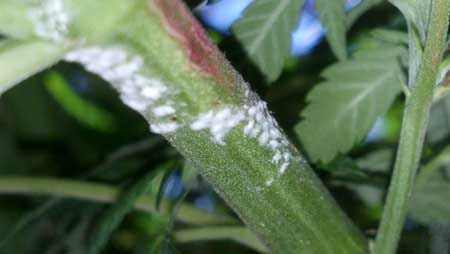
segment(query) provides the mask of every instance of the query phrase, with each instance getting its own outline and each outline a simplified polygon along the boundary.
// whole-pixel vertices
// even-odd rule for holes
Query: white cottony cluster
[[[168,122],[164,122],[151,124],[150,127],[152,131],[153,132],[159,134],[169,134],[176,131],[179,127],[179,126],[176,122],[172,121]]]
[[[69,29],[69,15],[66,10],[64,6],[63,0],[36,0],[35,7],[31,9],[29,13],[30,17],[33,22],[35,28],[35,32],[37,36],[59,42],[64,40],[68,33]]]
[[[229,132],[241,122],[245,119],[245,115],[243,111],[234,106],[228,106],[223,109],[216,111],[212,110],[206,113],[199,116],[191,125],[191,129],[197,131],[207,129],[211,132],[214,143],[215,142],[222,145],[225,145],[224,138]]]
[[[261,146],[265,146],[271,149],[274,154],[271,162],[279,167],[277,178],[285,173],[289,165],[292,158],[292,155],[289,149],[289,142],[283,133],[282,134],[276,121],[268,111],[266,103],[258,99],[257,102],[244,106],[247,123],[244,129],[244,134],[249,137],[256,138]],[[266,186],[271,186],[275,179],[274,177],[266,181]]]
[[[172,106],[168,105],[162,105],[164,106],[159,106],[153,109],[153,114],[158,117],[161,117],[175,114],[176,112],[176,111]]]
[[[131,55],[125,50],[121,48],[111,48],[91,47],[81,49],[68,53],[65,58],[66,61],[80,63],[89,71],[98,75],[110,83],[117,89],[123,102],[130,107],[142,114],[151,114],[154,120],[150,126],[152,131],[159,134],[168,134],[177,130],[179,126],[176,122],[169,118],[177,113],[175,108],[171,106],[171,102],[163,99],[169,94],[167,86],[161,80],[145,76],[142,72],[144,61],[142,57],[135,55]]]
[[[292,154],[289,150],[289,143],[285,136],[280,131],[280,129],[275,120],[270,114],[265,103],[259,100],[256,102],[242,107],[234,106],[226,106],[219,110],[211,110],[197,117],[190,125],[191,129],[196,131],[207,130],[211,133],[213,141],[218,144],[225,145],[224,139],[229,132],[243,122],[243,131],[244,135],[256,139],[260,145],[268,148],[273,151],[273,155],[271,163],[275,164],[279,168],[277,176],[266,181],[266,185],[269,186],[274,182],[275,178],[284,174],[288,167],[292,158]]]
[[[173,102],[167,98],[173,93],[161,80],[147,76],[143,73],[144,65],[144,59],[138,55],[131,54],[123,48],[115,47],[104,48],[100,47],[89,47],[73,51],[64,56],[67,61],[80,63],[89,71],[98,75],[110,83],[118,90],[121,98],[124,103],[145,116],[150,117],[150,128],[154,133],[163,134],[171,134],[184,125],[174,120],[177,113]],[[275,120],[268,111],[266,103],[258,99],[256,95],[248,91],[246,95],[246,103],[242,106],[228,105],[218,109],[214,109],[202,114],[190,121],[189,127],[195,131],[207,130],[211,135],[212,141],[220,145],[225,145],[225,137],[235,128],[241,126],[244,135],[255,140],[262,146],[274,152],[270,162],[278,167],[278,172],[264,183],[269,187],[276,179],[284,174],[288,168],[293,157],[289,148],[289,142],[281,131]]]

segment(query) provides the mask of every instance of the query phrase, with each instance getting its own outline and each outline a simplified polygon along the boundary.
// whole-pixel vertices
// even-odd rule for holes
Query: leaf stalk
[[[397,157],[384,211],[382,218],[381,225],[377,234],[373,253],[378,254],[392,254],[396,251],[407,212],[408,201],[410,197],[421,156],[431,107],[433,100],[433,94],[438,72],[438,67],[442,59],[443,53],[445,49],[445,42],[449,24],[448,20],[450,9],[448,0],[434,0],[432,4],[432,11],[424,53],[421,62],[421,66],[417,80],[411,95],[406,100],[406,104],[403,123]]]

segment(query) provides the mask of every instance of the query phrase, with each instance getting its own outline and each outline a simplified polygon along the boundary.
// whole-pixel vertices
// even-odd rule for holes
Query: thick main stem
[[[66,55],[65,60],[79,63],[112,84],[117,90],[123,102],[140,113],[149,123],[153,132],[163,134],[184,156],[198,167],[201,173],[242,219],[260,238],[273,253],[288,254],[302,253],[307,254],[358,254],[367,253],[367,245],[363,236],[348,219],[306,162],[303,156],[288,140],[264,104],[229,64],[217,48],[209,39],[200,25],[180,0],[63,0],[54,0],[61,3],[59,13],[54,17],[54,7],[47,5],[53,1],[43,1],[36,13],[44,13],[53,19],[39,18],[26,22],[27,17],[13,15],[18,20],[0,24],[0,30],[18,38],[40,36],[59,43],[77,45],[77,49]],[[1,0],[0,5],[0,22],[4,10],[19,12],[30,4],[14,0]],[[38,30],[15,34],[10,23],[37,25]],[[31,13],[36,12],[34,4]]]
[[[415,87],[410,97],[407,98],[402,129],[396,162],[379,231],[377,235],[374,252],[376,254],[392,254],[396,251],[405,219],[407,210],[408,201],[411,194],[421,155],[433,97],[433,92],[438,69],[442,56],[444,50],[446,37],[449,23],[448,19],[450,9],[448,0],[434,0],[432,4],[432,11],[430,24],[420,71]]]

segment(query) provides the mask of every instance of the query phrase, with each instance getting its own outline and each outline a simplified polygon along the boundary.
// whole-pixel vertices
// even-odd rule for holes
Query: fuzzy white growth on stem
[[[225,145],[224,138],[229,132],[241,122],[245,119],[244,112],[235,107],[231,106],[228,106],[223,109],[218,111],[213,110],[201,115],[191,124],[191,128],[196,131],[207,129],[211,132],[213,141],[218,144]]]
[[[119,92],[120,96],[124,103],[144,115],[152,115],[150,127],[153,132],[160,134],[170,134],[180,128],[180,124],[172,119],[176,112],[172,102],[166,99],[170,90],[161,80],[149,77],[143,74],[144,59],[137,55],[131,55],[125,50],[121,48],[112,48],[93,47],[84,48],[68,53],[65,58],[67,61],[81,63],[88,70],[100,76],[113,85]],[[214,109],[200,115],[193,120],[188,127],[195,131],[207,130],[211,135],[212,141],[220,145],[226,145],[225,138],[233,129],[242,124],[244,135],[255,139],[260,145],[269,149],[274,153],[270,162],[278,167],[278,173],[265,182],[266,187],[272,185],[275,180],[286,172],[292,159],[292,155],[289,148],[289,142],[281,132],[279,126],[268,110],[266,103],[260,100],[253,98],[248,98],[247,103],[242,106],[228,105],[218,109]]]
[[[162,105],[164,106],[160,106],[153,109],[153,112],[155,116],[160,117],[174,114],[175,112],[176,114],[176,110],[172,107],[168,105]]]
[[[151,124],[150,126],[151,130],[155,133],[162,134],[169,134],[177,130],[179,126],[178,125],[177,123],[173,122],[168,122],[166,123],[161,123]]]
[[[84,48],[68,53],[65,58],[66,61],[80,63],[89,71],[98,75],[107,81],[111,83],[113,87],[117,89],[123,102],[130,107],[144,115],[151,111],[153,120],[150,127],[153,132],[160,134],[169,134],[177,130],[180,126],[175,121],[166,119],[169,117],[176,114],[176,110],[170,104],[167,100],[163,100],[169,93],[167,86],[161,80],[154,78],[145,76],[142,72],[144,61],[142,57],[135,55],[130,55],[126,50],[117,47],[113,48],[91,47],[89,48]]]
[[[293,156],[289,150],[289,143],[285,135],[281,133],[280,128],[270,113],[265,102],[255,99],[257,100],[250,100],[254,102],[244,106],[245,111],[248,113],[246,118],[247,124],[244,128],[244,135],[249,136],[253,138],[257,138],[259,145],[270,148],[274,154],[270,162],[278,166],[278,172],[277,177],[281,177],[285,173],[289,166]],[[275,180],[275,178],[271,178],[266,181],[266,186],[271,186]]]
[[[60,42],[64,41],[69,31],[69,24],[70,20],[67,11],[64,6],[63,0],[36,0],[36,6],[30,10],[29,15],[35,27],[35,31],[36,35],[45,39],[49,39],[55,41]]]
[[[220,109],[214,109],[200,115],[189,125],[193,131],[208,130],[210,133],[214,142],[220,145],[225,145],[225,138],[227,134],[240,124],[244,123],[243,131],[244,135],[256,139],[260,145],[268,148],[274,152],[271,162],[278,167],[277,177],[282,176],[289,167],[292,155],[289,151],[289,143],[286,138],[281,132],[274,118],[270,115],[265,102],[258,100],[250,100],[253,102],[241,107],[228,105]],[[264,183],[268,186],[272,185],[276,178],[271,178]]]
[[[172,107],[173,103],[167,99],[170,90],[161,80],[143,75],[144,60],[141,56],[133,54],[122,48],[89,47],[76,50],[69,53],[64,57],[67,61],[80,63],[89,71],[98,75],[113,85],[118,91],[123,102],[130,107],[151,119],[150,129],[154,132],[160,134],[169,134],[175,132],[181,125],[175,121],[176,108]],[[289,167],[292,155],[289,151],[289,143],[274,119],[270,114],[265,103],[259,99],[245,86],[245,97],[247,102],[242,106],[226,106],[218,110],[211,110],[195,118],[190,125],[191,129],[196,131],[208,130],[212,136],[212,140],[219,145],[225,145],[225,136],[240,124],[244,122],[243,132],[245,136],[256,139],[259,144],[270,149],[274,154],[270,162],[278,167],[278,174],[265,182],[268,187],[279,177],[284,174]],[[35,0],[35,7],[30,10],[29,15],[35,27],[35,32],[37,36],[57,42],[65,42],[69,33],[70,17],[64,5],[64,0]]]
[[[275,179],[274,178],[270,178],[270,179],[266,181],[266,186],[271,186],[273,183]]]

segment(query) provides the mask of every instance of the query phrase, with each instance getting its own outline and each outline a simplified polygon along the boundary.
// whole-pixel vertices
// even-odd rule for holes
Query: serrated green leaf
[[[33,75],[54,64],[60,60],[65,52],[63,48],[59,47],[47,42],[39,41],[20,42],[14,41],[9,41],[6,43],[2,43],[0,49],[0,95],[13,86]]]
[[[402,12],[405,17],[407,21],[414,25],[418,32],[423,43],[427,33],[428,24],[430,19],[432,0],[391,0],[390,2],[396,6]]]
[[[334,53],[338,58],[340,60],[344,60],[347,58],[346,45],[346,18],[344,6],[345,2],[344,0],[316,0],[315,2],[318,13],[322,24],[325,30],[327,39]]]
[[[403,31],[393,30],[387,29],[383,29],[377,28],[379,29],[375,29],[369,33],[373,36],[373,37],[381,41],[387,42],[388,43],[404,45],[408,45],[409,41],[408,33]]]
[[[308,154],[313,161],[327,163],[334,159],[339,154],[348,152],[356,144],[362,141],[379,116],[385,114],[394,100],[401,90],[400,82],[401,72],[399,61],[400,55],[405,54],[404,47],[390,47],[380,49],[366,50],[356,53],[354,59],[336,64],[325,70],[322,75],[326,80],[314,88],[309,94],[307,99],[310,103],[302,114],[303,120],[296,126],[295,130]]]
[[[269,80],[270,81],[276,80],[281,73],[285,58],[290,54],[291,38],[291,34],[298,23],[301,9],[305,0],[255,0],[248,8],[241,19],[236,22],[233,28],[234,33],[238,39],[243,45],[247,53]]]
[[[425,41],[427,33],[428,25],[430,18],[431,12],[432,0],[391,0],[391,3],[395,5],[403,14],[408,24],[409,36],[409,45],[410,49],[409,54],[409,71],[408,84],[410,88],[413,88],[419,71],[422,58],[423,45]]]
[[[384,173],[389,173],[392,167],[395,157],[395,153],[392,149],[386,148],[384,149],[376,150],[363,157],[358,159],[356,162],[359,167],[373,172]]]
[[[422,60],[423,45],[425,42],[428,26],[429,21],[430,23],[431,8],[432,0],[391,0],[391,3],[395,5],[403,14],[408,24],[409,36],[409,49],[410,47],[409,56],[409,78],[408,84],[410,88],[413,88],[420,68],[420,64]]]

